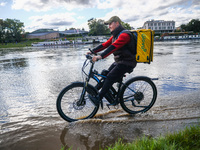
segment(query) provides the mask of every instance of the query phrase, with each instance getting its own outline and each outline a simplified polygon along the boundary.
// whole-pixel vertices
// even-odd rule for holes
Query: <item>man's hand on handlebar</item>
[[[90,54],[97,55],[94,51],[89,48],[89,52],[86,53],[88,54],[92,55]]]
[[[93,56],[92,61],[95,62],[103,58],[99,55],[95,56]]]
[[[87,55],[91,55],[93,53],[91,52],[90,51],[85,54]]]
[[[96,55],[92,57],[92,61],[95,62],[103,58],[101,56],[96,54],[95,52],[94,54],[94,50],[93,52],[90,48],[88,53],[87,51],[87,55],[93,55],[91,54]]]

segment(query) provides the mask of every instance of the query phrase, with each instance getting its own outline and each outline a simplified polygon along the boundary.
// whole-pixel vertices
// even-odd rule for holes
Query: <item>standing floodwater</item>
[[[61,119],[56,110],[56,100],[59,93],[65,86],[74,81],[82,81],[81,68],[85,58],[84,54],[88,51],[88,48],[92,48],[96,45],[76,45],[78,46],[56,47],[47,47],[35,48],[31,47],[20,49],[0,49],[0,149],[27,149],[31,150],[38,149],[60,149],[63,143],[69,145],[66,141],[73,143],[73,136],[70,140],[63,136],[67,136],[67,132],[71,134],[70,128],[66,128],[67,123]],[[154,49],[154,60],[150,65],[141,63],[137,65],[133,73],[125,77],[128,79],[132,76],[136,76],[140,75],[159,79],[154,81],[158,89],[158,98],[152,111],[148,112],[149,116],[145,114],[139,115],[134,118],[122,118],[124,117],[115,118],[119,113],[113,113],[111,117],[102,119],[115,121],[138,120],[145,120],[145,116],[150,121],[149,128],[159,134],[163,131],[163,122],[156,124],[157,128],[150,120],[158,121],[167,119],[172,120],[175,118],[185,118],[189,124],[194,124],[200,115],[200,108],[199,96],[191,95],[188,99],[184,99],[184,95],[188,95],[191,93],[199,93],[200,81],[200,40],[189,41],[181,41],[159,42],[155,42]],[[95,68],[100,71],[113,62],[113,57],[111,56],[106,59],[96,63]],[[134,132],[140,134],[145,134],[149,132],[142,128],[140,132]],[[85,142],[81,142],[86,148],[91,147]],[[93,130],[91,126],[87,132]],[[73,129],[74,134],[78,128]],[[175,122],[176,125],[181,122]],[[84,131],[82,126],[81,130]],[[187,108],[187,113],[185,112]],[[83,141],[87,139],[82,139]]]

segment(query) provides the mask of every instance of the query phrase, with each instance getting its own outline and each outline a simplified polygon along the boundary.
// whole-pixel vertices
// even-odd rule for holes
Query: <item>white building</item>
[[[157,20],[149,20],[151,21],[146,21],[143,26],[144,29],[150,29],[155,31],[155,33],[160,33],[173,32],[175,29],[175,21],[171,21]]]

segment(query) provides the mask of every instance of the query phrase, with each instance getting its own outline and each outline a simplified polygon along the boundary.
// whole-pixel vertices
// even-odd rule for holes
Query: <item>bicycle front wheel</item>
[[[88,97],[88,94],[92,95],[96,95],[97,93],[95,89],[95,88],[90,85],[87,86],[83,101],[82,102],[80,105],[80,98],[84,87],[84,83],[80,82],[76,82],[71,84],[62,90],[57,99],[57,110],[60,116],[65,120],[69,122],[80,120],[84,119],[91,118],[97,113],[99,106],[94,106]]]
[[[145,112],[149,110],[154,104],[156,100],[157,96],[157,89],[155,85],[150,78],[141,76],[137,77],[136,77],[129,80],[125,83],[121,90],[120,97],[120,103],[123,109],[127,112],[131,114],[137,114],[135,113]]]

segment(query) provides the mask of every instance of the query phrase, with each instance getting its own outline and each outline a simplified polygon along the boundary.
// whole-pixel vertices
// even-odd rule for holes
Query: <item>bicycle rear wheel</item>
[[[80,82],[76,82],[71,84],[62,90],[57,99],[57,110],[60,116],[65,120],[69,122],[80,120],[84,119],[91,118],[97,113],[99,106],[94,106],[88,97],[88,94],[92,95],[96,95],[97,93],[95,89],[95,88],[90,85],[87,86],[86,91],[84,98],[84,100],[82,104],[78,104],[78,102],[81,96],[82,91],[84,87],[84,83]]]
[[[120,97],[120,103],[123,109],[127,112],[131,114],[137,114],[135,113],[145,112],[149,110],[154,104],[156,100],[157,96],[157,89],[155,85],[150,78],[141,76],[137,77],[136,77],[129,80],[125,83],[121,90]]]

